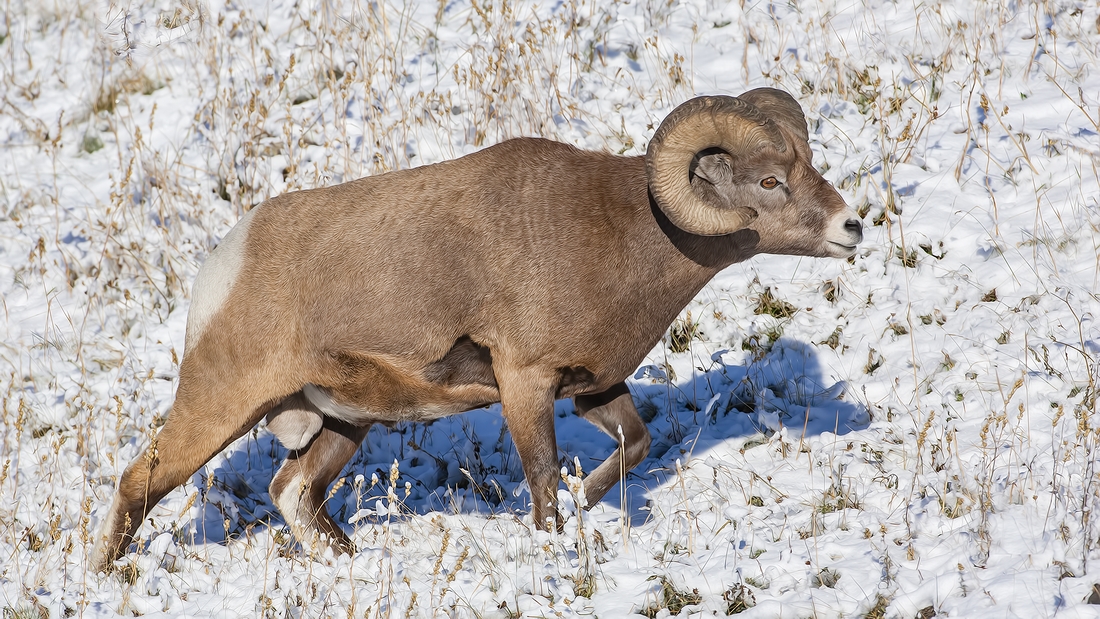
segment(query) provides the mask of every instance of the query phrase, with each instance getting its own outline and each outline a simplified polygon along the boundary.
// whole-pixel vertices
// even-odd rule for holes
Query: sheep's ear
[[[733,176],[729,161],[726,157],[715,155],[700,157],[693,171],[696,176],[714,185],[730,183]]]

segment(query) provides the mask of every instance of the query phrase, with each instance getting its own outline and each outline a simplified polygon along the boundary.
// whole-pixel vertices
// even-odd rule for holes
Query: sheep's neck
[[[704,278],[702,285],[721,270],[735,263],[748,259],[757,253],[755,249],[759,240],[758,232],[750,229],[745,229],[728,235],[716,236],[702,236],[691,234],[673,225],[650,196],[649,203],[654,225],[651,233],[664,239],[663,245],[670,244],[674,254],[669,256],[669,260],[675,263],[684,271],[683,275]]]

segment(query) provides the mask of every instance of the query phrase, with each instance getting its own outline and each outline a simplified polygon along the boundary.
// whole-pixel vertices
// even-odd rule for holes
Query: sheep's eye
[[[773,176],[763,179],[760,184],[763,188],[770,190],[776,188],[780,184],[778,180]]]

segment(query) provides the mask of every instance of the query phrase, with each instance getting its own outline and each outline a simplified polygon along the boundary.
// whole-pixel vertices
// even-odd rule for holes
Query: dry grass
[[[0,575],[26,593],[4,603],[5,617],[48,616],[35,591],[64,579],[64,608],[84,614],[100,586],[114,587],[118,612],[142,612],[156,575],[224,570],[247,559],[267,576],[257,613],[276,617],[303,606],[371,617],[497,611],[520,617],[533,597],[550,606],[615,590],[599,565],[650,539],[577,516],[570,535],[540,537],[502,515],[479,531],[449,513],[420,513],[405,503],[414,489],[394,466],[375,484],[353,479],[330,496],[346,516],[373,509],[356,527],[371,574],[350,565],[334,576],[321,556],[301,556],[276,528],[248,473],[213,465],[155,512],[140,541],[163,551],[139,553],[106,584],[82,572],[94,522],[121,470],[164,421],[182,348],[183,321],[196,268],[240,214],[273,195],[451,158],[513,136],[536,135],[637,155],[665,110],[697,91],[739,91],[744,83],[778,85],[796,93],[807,109],[824,172],[865,217],[871,240],[843,274],[755,286],[741,300],[707,298],[673,325],[666,339],[666,382],[675,383],[722,347],[761,361],[782,336],[822,343],[838,355],[838,368],[869,389],[858,396],[876,423],[849,444],[792,440],[783,433],[745,439],[737,471],[691,464],[691,438],[753,404],[741,402],[697,416],[709,397],[669,383],[665,401],[644,403],[659,445],[672,455],[651,463],[679,481],[653,491],[652,513],[673,522],[646,554],[662,569],[678,565],[735,531],[750,543],[735,550],[747,584],[695,590],[661,575],[648,591],[643,614],[671,613],[709,601],[735,614],[774,592],[752,562],[769,560],[776,545],[810,549],[849,534],[862,538],[881,566],[883,586],[866,588],[866,617],[887,616],[901,564],[939,550],[919,534],[914,514],[942,519],[973,538],[972,565],[984,566],[997,543],[995,518],[1021,506],[1039,511],[1068,579],[1095,571],[1100,486],[1096,482],[1098,371],[1093,320],[1100,263],[1084,269],[1078,255],[1098,246],[1096,146],[1068,132],[1030,130],[1018,111],[1037,91],[1069,107],[1068,126],[1100,131],[1094,95],[1079,89],[1099,56],[1094,25],[1052,1],[1015,9],[998,2],[966,15],[937,2],[914,8],[913,27],[941,45],[890,52],[868,33],[749,10],[739,17],[666,2],[625,3],[570,0],[553,9],[503,3],[441,3],[426,15],[412,3],[331,3],[279,13],[187,1],[157,18],[170,42],[156,48],[137,47],[131,62],[115,54],[97,6],[12,0],[0,24],[0,113],[8,134],[0,177],[5,333],[0,349],[0,538],[13,560]],[[466,434],[468,495],[498,510],[509,510],[509,472],[507,440]],[[982,228],[983,255],[1008,273],[998,281],[978,281],[961,258],[969,247],[923,222],[944,216],[920,189],[927,179],[957,187],[954,225]],[[699,77],[692,47],[673,44],[669,35],[713,28],[724,33],[730,75]],[[1013,20],[1032,20],[1035,54],[1017,58],[997,53]],[[209,549],[182,543],[198,526],[195,514],[205,514],[230,544]],[[402,580],[402,552],[432,566],[425,588]],[[241,449],[270,469],[280,455],[253,432]],[[828,589],[849,584],[815,559],[802,578]],[[1043,174],[1068,159],[1075,162],[1077,194]],[[557,572],[524,589],[515,572],[557,565]],[[926,300],[929,277],[958,291]],[[1005,197],[1035,205],[1024,224]],[[806,472],[804,485],[782,485],[781,472]],[[427,431],[400,429],[400,451]],[[791,495],[806,513],[777,517]],[[428,539],[433,555],[408,548],[408,539]],[[325,588],[334,581],[356,583],[352,595]],[[978,585],[959,568],[962,595]],[[920,346],[934,339],[945,347],[929,357]],[[795,55],[787,45],[795,34],[805,44]],[[960,149],[944,153],[932,134]],[[745,514],[717,517],[734,504]]]

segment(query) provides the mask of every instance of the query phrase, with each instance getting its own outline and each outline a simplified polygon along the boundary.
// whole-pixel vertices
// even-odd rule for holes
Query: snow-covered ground
[[[131,616],[413,617],[626,616],[862,617],[1097,616],[1086,600],[1100,579],[1100,418],[1097,414],[1100,343],[1100,10],[1095,2],[847,1],[569,0],[542,3],[205,0],[106,1],[6,0],[0,21],[0,394],[0,605],[4,617]],[[851,261],[762,256],[727,269],[691,303],[630,386],[655,438],[650,458],[592,511],[570,517],[561,534],[532,531],[520,464],[497,409],[476,411],[432,424],[373,429],[329,501],[360,549],[353,557],[311,556],[293,544],[265,489],[285,451],[262,426],[228,449],[157,506],[140,530],[140,543],[110,576],[88,572],[89,541],[123,468],[149,441],[171,404],[192,280],[201,262],[243,212],[268,196],[458,156],[516,135],[540,135],[586,147],[638,155],[667,111],[696,93],[740,93],[758,85],[787,88],[805,107],[817,165],[865,219],[866,241]],[[613,446],[560,402],[557,422],[562,465],[590,470]]]

